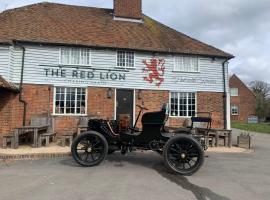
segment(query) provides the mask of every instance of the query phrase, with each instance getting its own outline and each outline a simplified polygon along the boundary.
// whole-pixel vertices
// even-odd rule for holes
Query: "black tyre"
[[[107,141],[104,136],[97,132],[93,131],[89,131],[79,135],[73,142],[71,147],[71,151],[73,159],[79,164],[83,166],[89,167],[97,165],[101,163],[106,157],[108,153],[108,145]]]
[[[190,136],[186,135],[176,135],[168,140],[164,147],[163,154],[166,167],[172,172],[177,174],[184,175],[186,176],[191,175],[201,168],[200,167],[204,164],[204,151],[202,147],[197,140],[196,140]]]

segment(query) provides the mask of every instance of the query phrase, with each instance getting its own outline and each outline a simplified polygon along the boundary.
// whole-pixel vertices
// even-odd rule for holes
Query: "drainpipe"
[[[23,105],[23,126],[27,125],[26,124],[26,116],[27,106],[27,102],[24,100],[23,95],[23,82],[24,72],[25,56],[25,48],[24,46],[17,43],[18,42],[13,42],[14,46],[17,46],[22,49],[22,54],[21,69],[21,73],[19,89],[20,93],[19,94],[19,100]]]
[[[226,60],[222,62],[223,74],[223,88],[224,92],[223,97],[224,113],[224,129],[227,129],[227,122],[228,124],[227,119],[227,98],[228,98],[227,94],[226,79],[226,63],[227,63],[229,59],[226,59]]]

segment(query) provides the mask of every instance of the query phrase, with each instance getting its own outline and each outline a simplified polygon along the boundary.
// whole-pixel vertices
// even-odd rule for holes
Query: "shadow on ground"
[[[229,198],[220,195],[207,188],[198,186],[190,182],[189,181],[186,177],[170,173],[164,165],[162,161],[162,157],[158,158],[157,156],[150,156],[132,154],[128,156],[123,156],[118,153],[113,154],[107,157],[107,162],[113,163],[112,164],[116,167],[124,167],[126,162],[127,163],[137,165],[155,170],[155,171],[163,177],[172,182],[176,184],[182,188],[189,191],[193,193],[195,197],[199,200],[229,200]],[[81,167],[71,158],[66,158],[68,159],[60,160],[61,164],[72,167]]]

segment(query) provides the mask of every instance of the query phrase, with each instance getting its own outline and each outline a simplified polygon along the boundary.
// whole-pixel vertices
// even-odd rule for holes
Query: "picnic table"
[[[15,128],[14,135],[14,148],[17,149],[19,145],[19,136],[22,135],[29,133],[32,133],[33,135],[33,143],[32,147],[35,148],[39,147],[38,146],[38,138],[41,131],[46,131],[48,128],[48,126],[35,126],[31,125],[29,126],[24,126]]]
[[[232,147],[232,130],[222,129],[210,128],[212,129],[202,128],[196,128],[196,131],[194,132],[199,132],[203,133],[204,131],[205,135],[204,135],[207,141],[210,137],[210,135],[214,135],[215,139],[215,147],[218,147],[219,143],[219,138],[222,137],[224,138],[224,146],[231,147]],[[205,142],[208,143],[208,141]]]

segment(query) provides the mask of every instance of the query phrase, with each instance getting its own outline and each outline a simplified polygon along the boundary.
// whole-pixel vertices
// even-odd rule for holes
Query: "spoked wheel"
[[[99,164],[106,158],[108,151],[108,145],[107,141],[104,136],[97,132],[92,131],[81,134],[74,141],[72,145],[71,150],[72,156],[77,163],[83,166],[89,167],[94,166]]]
[[[204,164],[204,151],[202,147],[198,142],[198,141],[187,135],[177,135],[177,136],[170,138],[165,145],[163,153],[166,167],[174,173],[182,175],[191,175],[201,168],[200,167]]]

